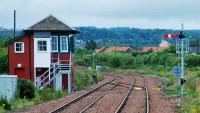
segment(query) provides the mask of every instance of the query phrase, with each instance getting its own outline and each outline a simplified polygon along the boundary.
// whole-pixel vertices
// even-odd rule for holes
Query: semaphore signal
[[[186,55],[189,51],[189,39],[187,38],[186,37],[183,32],[183,23],[181,27],[182,28],[180,32],[177,34],[164,34],[164,38],[171,39],[176,39],[176,52],[179,56],[180,55],[181,60],[180,62],[181,74],[180,78],[181,90],[181,95],[183,98],[184,94],[184,85],[186,81],[184,74],[184,68],[185,62],[184,64],[184,59],[185,53]]]
[[[164,34],[164,38],[172,39],[173,38],[178,38],[179,36],[179,34]]]
[[[164,34],[164,38],[172,39],[175,38],[181,39],[186,37],[183,33],[183,31],[180,31],[179,34]]]

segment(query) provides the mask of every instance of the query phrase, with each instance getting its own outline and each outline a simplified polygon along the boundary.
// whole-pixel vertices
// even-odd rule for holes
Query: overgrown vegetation
[[[94,84],[94,82],[98,82],[103,79],[103,75],[102,77],[101,75],[96,73],[93,69],[85,69],[83,70],[76,70],[75,73],[75,89],[78,90],[83,89],[87,87],[92,84]],[[93,76],[96,76],[97,80],[95,81]]]
[[[3,73],[8,73],[8,50],[7,41],[11,39],[13,37],[8,37],[10,36],[6,37],[0,40],[0,71],[1,75]]]
[[[177,58],[176,54],[172,53],[174,48],[169,49],[171,50],[164,50],[156,53],[152,53],[142,54],[137,53],[137,55],[134,54],[136,53],[131,54],[119,52],[105,53],[97,53],[95,60],[96,61],[96,65],[99,65],[107,67],[120,68],[129,69],[127,68],[133,69],[131,68],[136,68],[143,65],[165,65],[172,66],[178,63],[178,56]],[[75,63],[79,65],[90,66],[92,65],[92,52],[87,52],[84,50],[80,50],[76,52],[78,53],[77,55],[76,53]],[[82,54],[79,54],[80,52]]]

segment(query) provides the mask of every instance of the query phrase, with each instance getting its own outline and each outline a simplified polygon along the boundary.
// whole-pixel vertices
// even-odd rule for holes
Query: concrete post
[[[68,93],[71,93],[71,72],[69,72],[68,75]]]

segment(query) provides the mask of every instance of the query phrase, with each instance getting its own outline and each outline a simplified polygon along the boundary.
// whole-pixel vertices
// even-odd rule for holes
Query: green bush
[[[96,56],[96,61],[98,64],[102,64],[103,63],[104,64],[109,62],[109,57],[107,53],[98,53]]]
[[[174,51],[174,47],[173,47],[169,49],[165,49],[161,51],[157,52],[150,53],[141,55],[140,54],[136,55],[136,56],[129,53],[114,52],[108,53],[97,53],[95,59],[95,64],[107,67],[106,66],[117,68],[133,68],[145,65],[166,65],[170,67],[177,65],[180,60],[180,59],[176,54]],[[90,66],[92,65],[92,54],[93,53],[84,51],[85,52],[77,52],[77,54],[75,56],[75,63],[79,65]],[[185,58],[185,63],[186,61],[187,66],[191,67],[198,66],[200,65],[200,55],[197,55],[187,54]]]
[[[11,105],[6,99],[2,98],[0,100],[0,106],[4,106],[2,107],[6,110],[11,110]]]
[[[31,99],[35,97],[35,88],[31,81],[23,79],[18,79],[17,92],[17,96],[19,96],[21,98],[26,98]]]
[[[92,76],[95,75],[97,76],[97,82],[103,79],[103,77],[101,75],[97,74],[96,73],[94,70],[90,69],[87,69],[83,70],[79,71],[81,70],[75,70],[75,79],[74,77],[75,83],[75,89],[77,90],[82,89],[88,87],[88,86],[93,84],[94,82]]]
[[[121,66],[122,62],[121,61],[121,57],[117,55],[118,56],[114,56],[110,57],[109,62],[110,62],[110,66],[113,67],[117,67]]]
[[[8,50],[7,52],[8,48],[0,48],[0,73],[8,73],[8,67],[9,69],[8,64]]]
[[[187,64],[187,66],[194,67],[195,66],[199,66],[200,64],[200,55],[196,55],[188,54],[187,56],[186,54],[185,61]]]

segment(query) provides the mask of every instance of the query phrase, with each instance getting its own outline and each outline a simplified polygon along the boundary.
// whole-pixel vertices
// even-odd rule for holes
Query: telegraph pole
[[[198,56],[199,48],[199,41],[197,36],[196,40],[197,38],[197,54]]]
[[[115,40],[115,57],[116,55],[116,38]]]
[[[16,11],[14,9],[14,29],[13,38],[15,38],[16,34]]]
[[[185,80],[184,73],[184,51],[185,53],[184,48],[184,39],[181,39],[181,71],[182,69],[181,76],[181,95],[183,98],[184,94],[184,84]],[[181,30],[180,35],[183,31],[183,24],[181,24]]]

